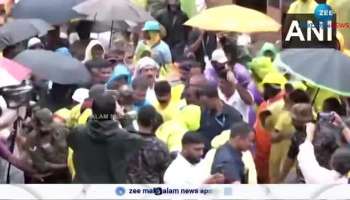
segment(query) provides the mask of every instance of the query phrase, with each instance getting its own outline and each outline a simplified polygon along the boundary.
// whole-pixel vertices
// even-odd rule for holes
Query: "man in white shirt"
[[[176,158],[170,165],[166,171],[164,175],[164,183],[169,184],[192,184],[190,185],[199,184],[218,183],[222,183],[224,179],[221,174],[216,174],[212,176],[208,173],[203,162],[202,163],[201,157],[203,156],[204,148],[204,142],[200,135],[201,134],[189,132],[184,135],[182,142],[182,151],[178,154]]]
[[[248,122],[249,120],[249,109],[253,104],[254,103],[252,94],[246,89],[239,84],[236,83],[236,80],[232,71],[225,71],[219,74],[219,85],[218,90],[219,98],[227,104],[233,107],[237,110],[239,111],[243,118],[243,121]]]
[[[332,156],[330,165],[333,169],[328,169],[321,166],[317,161],[315,156],[314,147],[312,143],[315,133],[316,128],[314,124],[308,123],[306,126],[306,138],[304,143],[300,145],[298,157],[297,157],[300,168],[307,184],[347,184],[349,181],[348,173],[350,172],[350,151],[348,147],[343,147],[339,148],[334,152]]]

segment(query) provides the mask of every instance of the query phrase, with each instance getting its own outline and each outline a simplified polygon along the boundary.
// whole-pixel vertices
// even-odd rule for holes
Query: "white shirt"
[[[146,93],[146,97],[145,97],[148,103],[152,104],[157,101],[157,96],[156,96],[154,88],[148,88]]]
[[[316,159],[315,155],[314,154],[314,148],[312,144],[309,140],[307,140],[302,144],[301,145],[300,144],[298,158],[297,156],[299,166],[301,170],[307,184],[336,184],[334,183],[341,184],[347,184],[348,181],[346,177],[342,176],[337,172],[334,170],[330,170],[320,166]]]
[[[234,107],[237,111],[239,111],[243,118],[243,122],[244,121],[248,123],[249,119],[249,108],[250,106],[245,103],[241,98],[238,92],[239,91],[235,91],[233,95],[229,98],[225,98],[227,97],[222,93],[220,89],[218,87],[218,91],[219,97],[220,99],[230,106]]]
[[[197,164],[194,165],[190,163],[179,153],[176,158],[169,166],[166,171],[164,175],[164,183],[169,184],[187,184],[194,185],[203,184],[210,176],[205,169],[205,166],[202,161]]]
[[[197,12],[199,13],[207,8],[206,1],[204,0],[196,0],[196,4]]]

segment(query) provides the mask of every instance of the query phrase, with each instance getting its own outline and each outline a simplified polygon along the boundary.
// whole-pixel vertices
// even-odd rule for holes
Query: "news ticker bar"
[[[293,199],[297,200],[302,199],[350,199],[350,185],[272,185],[211,185],[189,186],[167,185],[106,185],[102,184],[90,185],[79,185],[71,184],[63,185],[60,184],[56,185],[0,185],[0,199],[50,199],[54,200],[59,199],[110,199],[136,200],[161,199],[186,199],[190,200],[199,199],[203,200],[208,199],[231,199]]]

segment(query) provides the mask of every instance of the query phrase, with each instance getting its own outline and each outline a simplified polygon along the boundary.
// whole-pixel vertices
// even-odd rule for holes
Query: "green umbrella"
[[[344,96],[350,96],[350,58],[339,51],[334,49],[323,49],[289,49],[281,52],[281,63],[284,68],[292,74],[299,78],[304,80],[322,89],[328,90],[337,94]]]

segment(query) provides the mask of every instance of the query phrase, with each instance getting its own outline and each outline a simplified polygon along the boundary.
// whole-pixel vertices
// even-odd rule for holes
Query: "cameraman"
[[[26,115],[27,110],[27,106],[29,103],[32,87],[24,84],[24,85],[4,87],[0,89],[0,173],[0,183],[5,183],[16,182],[20,183],[23,182],[23,175],[21,170],[28,173],[34,177],[41,180],[40,175],[33,175],[37,172],[30,166],[25,164],[25,162],[17,157],[14,152],[16,152],[15,142],[16,140],[16,136],[19,130],[22,129],[20,122],[24,120]],[[11,167],[12,164],[15,168]]]

